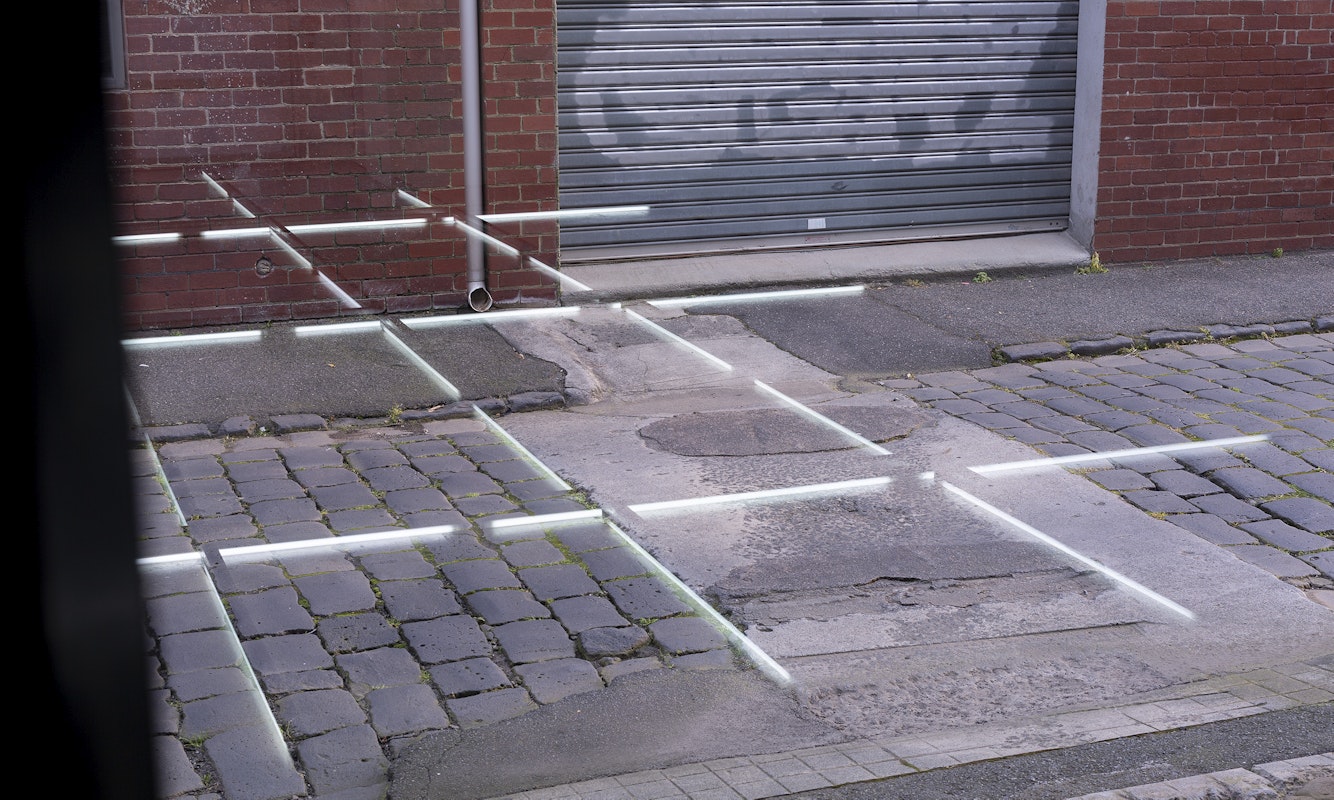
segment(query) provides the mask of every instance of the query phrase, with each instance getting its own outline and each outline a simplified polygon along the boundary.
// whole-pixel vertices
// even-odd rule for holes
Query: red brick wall
[[[1182,1],[1110,0],[1108,7],[1098,204],[1093,247],[1108,261],[1150,260],[1334,247],[1334,4],[1327,0],[1220,0]]]
[[[197,234],[210,229],[421,216],[396,196],[402,188],[438,206],[437,214],[463,214],[461,101],[457,4],[433,0],[124,0],[128,87],[109,91],[108,102],[120,234],[183,232],[177,242],[122,247],[127,325],[131,330],[333,316],[345,313],[457,308],[466,294],[464,243],[459,231],[441,223],[409,230],[287,235],[285,243],[314,265],[305,270],[285,248],[265,238],[207,240]],[[552,210],[556,200],[553,0],[482,0],[486,161],[486,212]],[[550,280],[504,256],[491,257],[489,284],[498,303],[555,297]],[[542,260],[553,264],[556,244],[552,225],[511,229]],[[201,176],[212,176],[257,219],[246,219]],[[350,312],[319,278],[323,274],[362,307]],[[278,267],[264,277],[254,268],[261,255]]]

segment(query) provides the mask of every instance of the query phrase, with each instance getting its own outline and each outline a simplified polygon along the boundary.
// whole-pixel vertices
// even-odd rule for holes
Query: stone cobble
[[[1308,588],[1334,587],[1330,556],[1334,541],[1334,361],[1334,333],[1309,333],[1231,342],[1186,343],[1159,350],[1012,364],[965,373],[936,373],[883,382],[922,403],[1026,443],[1049,456],[1064,456],[1259,434],[1269,437],[1264,443],[1163,454],[1127,456],[1079,469],[1090,479],[1152,515],[1174,523],[1291,582]]]
[[[284,798],[296,795],[381,796],[393,752],[405,739],[443,729],[487,726],[607,685],[621,675],[656,668],[713,668],[733,661],[727,642],[600,521],[490,529],[496,518],[585,510],[579,497],[478,420],[451,420],[339,431],[296,431],[282,436],[176,441],[134,453],[144,572],[162,796]],[[380,542],[338,538],[370,533],[403,535]]]

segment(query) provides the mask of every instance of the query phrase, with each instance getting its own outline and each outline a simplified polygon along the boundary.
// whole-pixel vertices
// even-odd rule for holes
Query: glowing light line
[[[519,255],[520,251],[502,240],[488,233],[466,223],[454,217],[446,217],[443,221],[463,230],[466,236],[474,236],[489,242],[502,251],[515,256]]]
[[[755,385],[809,418],[838,432],[879,455],[891,455],[890,451],[790,397],[756,379]]]
[[[284,552],[325,548],[338,549],[444,535],[462,529],[457,525],[439,525],[408,529],[397,529],[369,533],[299,540],[288,542],[219,549],[218,554],[224,560],[264,556]]]
[[[396,193],[398,197],[410,205],[419,208],[430,208],[430,204],[411,194],[402,189],[397,189]]]
[[[568,490],[573,488],[536,457],[514,437],[477,406],[472,405],[474,416],[481,420],[487,427],[503,439],[508,446],[517,451],[525,458],[545,472],[548,478],[554,481],[563,489]]]
[[[319,282],[335,296],[345,308],[353,309],[362,308],[360,304],[337,285],[321,271],[316,271],[316,275]]]
[[[653,329],[657,334],[685,347],[693,352],[727,371],[733,371],[733,366],[703,349],[670,331],[661,325],[629,309],[620,309],[631,318]]]
[[[272,228],[267,227],[237,228],[209,230],[201,232],[200,237],[206,239],[229,239],[256,238],[262,236],[268,236],[272,234]]]
[[[536,269],[555,278],[565,284],[571,289],[575,291],[590,291],[591,287],[534,258],[529,257],[528,262]]]
[[[1079,553],[1061,542],[973,495],[945,481],[939,484],[947,490],[983,510],[1006,522],[1010,525],[1132,591],[1188,619],[1195,620],[1195,613],[1113,569]]]
[[[135,563],[139,566],[158,566],[178,564],[185,564],[191,562],[203,564],[204,553],[196,551],[190,552],[138,558]]]
[[[402,324],[410,328],[422,328],[461,324],[501,322],[518,319],[559,316],[575,316],[580,312],[580,306],[562,307],[506,310],[484,313],[444,315],[427,317],[401,319]]]
[[[799,299],[809,297],[862,293],[865,289],[864,285],[850,285],[852,286],[830,287],[721,295],[716,295],[675,298],[664,298],[645,301],[656,307],[675,307],[708,304],[761,301],[768,300]]]
[[[487,214],[478,215],[479,219],[488,222],[502,222],[577,218],[586,217],[631,217],[647,215],[651,207],[647,205],[627,205],[580,209],[568,209],[548,211]]]
[[[503,529],[522,528],[582,520],[599,519],[603,517],[602,509],[589,509],[589,510],[566,512],[532,516],[509,517],[482,524],[493,531]]]
[[[617,534],[636,555],[689,601],[696,611],[713,623],[727,638],[742,649],[761,670],[779,685],[789,685],[792,681],[791,675],[771,657],[683,582],[613,522],[607,521],[606,526]]]
[[[204,343],[225,343],[258,341],[262,336],[262,331],[237,331],[175,336],[134,338],[122,340],[122,346],[131,347],[142,347],[184,345]]]
[[[282,249],[291,257],[296,260],[303,269],[313,269],[312,263],[298,252],[298,251],[285,241],[285,240],[277,231],[273,231],[273,240],[276,245]]]
[[[757,491],[629,505],[628,509],[639,516],[649,513],[687,508],[700,511],[706,505],[728,504],[783,498],[794,498],[819,494],[839,493],[844,491],[884,486],[891,482],[891,478],[882,476],[870,478]]]
[[[175,241],[183,238],[182,234],[178,232],[170,232],[166,233],[134,234],[112,236],[113,244],[131,246],[141,244]]]
[[[293,330],[296,336],[338,334],[381,327],[380,321],[375,320],[319,325],[310,325],[296,326]]]
[[[222,185],[210,175],[206,172],[200,172],[202,177],[222,198],[230,198],[230,195]]]
[[[406,357],[431,380],[446,393],[447,397],[452,400],[461,400],[461,394],[457,388],[389,329],[386,325],[382,324],[382,331],[385,337]]]
[[[355,230],[409,227],[421,227],[428,223],[427,218],[405,218],[403,219],[375,220],[352,221],[339,223],[320,223],[286,226],[286,230],[294,234],[333,233]]]
[[[1230,447],[1261,442],[1269,439],[1268,434],[1261,434],[1204,441],[1180,443],[1091,453],[976,466],[968,469],[979,474],[991,474],[1002,472],[1079,463],[1127,458],[1138,456],[1169,453],[1216,447]]]

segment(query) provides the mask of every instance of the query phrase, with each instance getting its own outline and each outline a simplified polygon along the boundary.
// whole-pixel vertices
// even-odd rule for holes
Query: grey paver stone
[[[547,503],[538,503],[542,500],[576,502],[564,496],[572,490],[548,478],[504,483],[504,490],[510,495],[524,503],[524,507],[534,513],[554,513],[547,510],[537,510],[549,507]],[[537,503],[537,508],[529,507],[530,503]]]
[[[1291,490],[1287,484],[1260,470],[1251,466],[1216,470],[1209,475],[1210,479],[1222,486],[1231,493],[1243,499],[1251,500],[1288,494]]]
[[[388,737],[450,727],[450,722],[430,687],[421,683],[372,690],[367,696],[372,725],[380,736]]]
[[[441,491],[429,487],[413,488],[390,491],[385,493],[385,504],[397,514],[410,514],[425,511],[436,511],[449,510],[453,508],[449,501]]]
[[[361,486],[356,472],[340,466],[330,466],[328,467],[316,467],[298,470],[292,474],[295,480],[314,494],[314,489],[331,489],[338,486],[351,485]]]
[[[392,552],[361,554],[359,560],[362,566],[377,581],[391,581],[426,578],[432,577],[436,572],[435,566],[427,562],[420,552],[411,549]]]
[[[270,637],[244,642],[242,646],[253,668],[262,676],[285,673],[324,669],[333,665],[333,659],[323,648],[318,638],[313,634],[296,634],[292,635]]]
[[[346,789],[384,783],[389,765],[380,747],[375,731],[368,724],[340,729],[297,743],[297,751],[309,782],[317,794],[323,795]]]
[[[606,683],[610,684],[617,679],[625,676],[648,671],[663,669],[665,665],[656,657],[640,657],[620,660],[601,667],[599,671]]]
[[[650,642],[650,634],[636,626],[619,626],[617,627],[599,627],[583,630],[578,635],[579,648],[590,658],[619,657],[632,653]]]
[[[465,594],[480,590],[504,588],[522,588],[522,584],[505,562],[492,558],[450,563],[441,567],[441,571],[459,592]]]
[[[470,472],[456,472],[439,475],[440,490],[453,499],[482,494],[494,494],[502,491],[501,483],[478,471]]]
[[[574,564],[556,564],[556,565],[527,568],[519,571],[519,577],[536,598],[546,601],[596,593],[600,591],[598,583],[592,580],[580,565]]]
[[[330,538],[332,534],[325,525],[317,521],[300,521],[290,523],[265,526],[264,536],[268,541],[276,543],[286,543]]]
[[[225,621],[215,595],[210,592],[196,592],[149,599],[145,603],[149,628],[157,636],[223,627]]]
[[[262,589],[281,587],[290,587],[290,581],[281,569],[271,564],[244,563],[224,566],[213,572],[219,593],[227,594],[256,591]]]
[[[497,552],[488,547],[469,531],[464,530],[447,534],[438,538],[433,538],[424,542],[437,564],[443,565],[458,561],[480,559],[496,559]]]
[[[375,506],[380,502],[368,488],[359,483],[343,483],[331,486],[313,487],[309,492],[319,506],[327,511],[334,511],[350,509],[365,506]]]
[[[395,527],[396,520],[388,511],[382,508],[355,508],[330,512],[327,516],[327,524],[334,530],[340,532],[378,530],[385,530]]]
[[[653,619],[677,614],[689,611],[689,607],[666,586],[656,578],[633,578],[606,582],[603,587],[621,611],[632,619]]]
[[[256,691],[250,690],[236,693],[220,695],[184,703],[181,710],[180,736],[186,739],[199,737],[204,738],[235,728],[257,727],[267,723],[269,710]]]
[[[657,643],[667,652],[674,655],[722,648],[727,646],[726,640],[715,628],[699,617],[675,617],[660,620],[650,625],[649,630]]]
[[[412,465],[421,472],[435,478],[453,473],[476,471],[476,466],[466,458],[458,455],[440,455],[434,456],[416,457],[412,459]]]
[[[492,631],[498,643],[512,663],[520,664],[575,656],[574,644],[566,630],[555,620],[524,620],[494,627]]]
[[[607,598],[599,596],[582,596],[553,601],[550,606],[552,612],[561,623],[574,635],[593,628],[606,627],[617,627],[626,625],[627,621]]]
[[[1317,574],[1317,569],[1308,563],[1266,545],[1238,545],[1227,549],[1234,555],[1279,577],[1307,577]]]
[[[267,500],[253,504],[248,508],[250,512],[260,524],[265,526],[300,521],[319,521],[321,517],[319,510],[313,501],[307,498],[297,498],[295,499]]]
[[[163,459],[162,466],[163,474],[169,482],[185,481],[202,478],[224,477],[225,473],[224,467],[215,457],[206,456],[197,458]]]
[[[220,668],[170,674],[166,683],[181,701],[186,702],[212,696],[243,691],[253,688],[250,679],[237,667]]]
[[[1115,491],[1124,491],[1146,489],[1152,488],[1156,484],[1148,478],[1136,471],[1125,469],[1111,469],[1087,473],[1086,477],[1103,487]]]
[[[1150,477],[1152,481],[1160,490],[1184,497],[1193,497],[1210,494],[1217,493],[1219,487],[1212,482],[1187,470],[1179,469],[1172,469],[1152,473]]]
[[[554,703],[573,695],[604,688],[603,680],[595,667],[590,663],[581,659],[569,658],[519,665],[515,669],[534,699],[541,704]]]
[[[497,494],[487,494],[483,495],[459,497],[454,502],[457,509],[466,516],[473,517],[501,514],[512,512],[518,509],[516,505],[507,499]]]
[[[252,504],[258,501],[306,497],[305,489],[299,484],[292,480],[285,478],[245,482],[236,484],[236,490],[239,496],[248,504]]]
[[[533,598],[532,594],[524,590],[499,589],[488,591],[479,591],[468,596],[468,604],[487,624],[498,625],[525,619],[550,618],[550,613],[547,607]]]
[[[1326,538],[1291,526],[1279,520],[1263,520],[1258,522],[1243,523],[1240,527],[1266,543],[1285,550],[1299,553],[1320,550],[1334,546],[1334,539]]]
[[[1191,498],[1189,502],[1204,512],[1213,514],[1231,523],[1239,523],[1256,521],[1268,518],[1268,514],[1252,505],[1234,497],[1229,494],[1220,493]]]
[[[501,555],[507,562],[516,567],[525,567],[554,564],[566,561],[563,553],[549,542],[541,539],[535,540],[520,541],[501,546]]]
[[[183,516],[192,521],[200,517],[206,518],[226,516],[240,513],[242,509],[240,501],[237,497],[231,494],[205,494],[192,496],[178,496],[178,505]]]
[[[441,581],[432,579],[381,581],[378,588],[386,609],[391,616],[401,621],[414,621],[461,613],[461,607],[453,590],[446,587]]]
[[[1264,510],[1312,533],[1334,533],[1334,507],[1317,499],[1309,497],[1296,497],[1276,500],[1260,505]]]
[[[1334,579],[1334,552],[1328,551],[1308,554],[1300,556],[1302,560],[1318,570],[1323,575],[1328,578]]]
[[[556,537],[565,547],[575,553],[581,553],[598,550],[625,544],[624,540],[605,525],[597,523],[595,524],[572,524],[568,526],[564,526],[554,532]]]
[[[217,770],[221,788],[229,800],[270,800],[304,794],[306,790],[305,783],[285,748],[275,741],[266,728],[241,728],[222,733],[207,740],[203,748]]]
[[[1001,347],[999,351],[1004,358],[1010,361],[1036,361],[1063,358],[1067,353],[1067,346],[1059,342],[1039,342],[1029,344],[1013,345]]]
[[[355,697],[349,692],[339,689],[326,689],[322,690],[298,692],[279,699],[275,704],[277,717],[282,721],[299,737],[313,736],[348,726],[365,724],[366,717]]]
[[[346,554],[332,549],[317,548],[312,550],[300,550],[280,555],[280,560],[287,572],[295,577],[337,572],[348,572],[354,570],[355,566]]]
[[[538,708],[525,689],[519,688],[507,688],[464,697],[446,699],[446,706],[462,728],[467,729],[477,728],[520,716]]]
[[[1169,515],[1166,519],[1215,544],[1222,545],[1247,544],[1256,544],[1255,538],[1239,528],[1212,514],[1191,513]]]
[[[361,472],[361,476],[373,489],[386,492],[406,489],[430,487],[430,480],[411,466],[403,465],[401,466],[389,466],[365,470]]]
[[[494,662],[485,658],[473,658],[431,667],[429,671],[433,681],[443,695],[447,697],[461,697],[511,686],[510,680]]]
[[[192,520],[188,524],[188,532],[192,539],[201,543],[249,538],[258,535],[258,528],[249,516],[242,514],[231,514],[223,516]]]
[[[1330,503],[1334,503],[1334,474],[1323,472],[1307,472],[1307,473],[1287,475],[1287,480],[1300,490]]]
[[[735,657],[730,649],[717,649],[707,651],[680,655],[672,658],[671,663],[675,667],[686,669],[731,669],[736,667]]]
[[[331,447],[285,447],[278,451],[290,470],[297,470],[314,467],[343,466],[343,457],[338,451]]]
[[[371,687],[413,684],[420,681],[421,666],[407,649],[396,647],[386,647],[378,649],[354,653],[339,654],[335,656],[338,667],[346,673],[350,687],[355,694],[364,695]]]
[[[359,571],[340,571],[295,578],[294,583],[308,604],[311,612],[321,616],[367,610],[375,607],[377,599],[366,576]]]
[[[1172,493],[1154,490],[1135,490],[1123,493],[1122,497],[1147,512],[1152,513],[1167,513],[1171,514],[1190,513],[1196,510],[1191,503]]]
[[[263,687],[268,694],[272,695],[315,690],[343,688],[343,677],[333,669],[314,669],[312,670],[288,672],[265,675],[262,678]]]
[[[345,457],[348,464],[360,471],[396,466],[403,466],[409,463],[408,456],[391,447],[375,447],[354,450],[349,452],[345,451]]]
[[[493,479],[502,483],[508,483],[531,480],[543,477],[547,474],[530,462],[524,459],[510,459],[483,463],[480,465],[481,470]]]
[[[153,736],[150,743],[151,754],[159,795],[165,797],[173,797],[182,794],[203,789],[204,783],[196,772],[179,739],[175,736]]]
[[[174,734],[178,732],[181,722],[181,713],[176,706],[171,703],[171,691],[165,688],[154,688],[147,691],[149,710],[149,734]]]
[[[244,637],[314,631],[314,621],[309,613],[300,604],[296,591],[289,586],[266,590],[252,594],[232,595],[226,599],[234,615],[237,632]]]
[[[399,642],[398,632],[379,613],[360,613],[327,617],[317,622],[317,632],[330,652],[343,652],[372,649],[392,645]]]
[[[410,646],[424,664],[432,664],[490,655],[491,645],[471,617],[455,615],[426,621],[406,623],[401,626],[401,630],[408,640]],[[518,625],[528,623],[512,623]]]

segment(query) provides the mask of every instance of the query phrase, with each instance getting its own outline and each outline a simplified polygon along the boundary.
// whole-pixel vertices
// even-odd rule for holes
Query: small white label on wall
[[[826,218],[808,218],[808,230],[822,230],[826,228]]]

